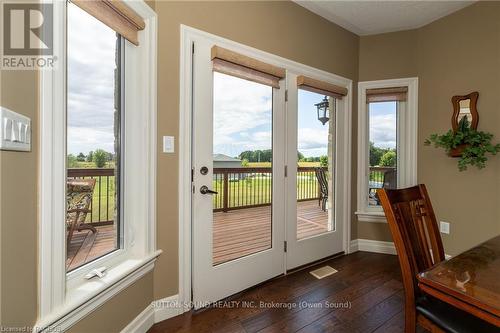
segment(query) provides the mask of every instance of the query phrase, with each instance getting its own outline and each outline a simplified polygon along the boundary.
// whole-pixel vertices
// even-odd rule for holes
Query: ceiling
[[[378,1],[374,0],[356,1],[352,0],[332,1],[300,0],[293,0],[298,4],[311,11],[329,20],[358,35],[369,35],[418,28],[440,18],[450,14],[475,2],[476,1]]]

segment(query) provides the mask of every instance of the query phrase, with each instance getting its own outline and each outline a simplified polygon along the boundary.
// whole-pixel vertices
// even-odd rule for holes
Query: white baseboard
[[[120,332],[123,333],[146,333],[154,324],[176,316],[185,312],[185,308],[179,303],[179,295],[174,295],[153,302],[145,309]]]
[[[378,241],[365,239],[357,239],[351,241],[350,245],[350,249],[351,253],[358,251],[365,251],[369,252],[389,254],[396,255],[396,250],[393,242]]]
[[[157,323],[176,316],[186,311],[186,310],[179,301],[179,295],[172,295],[174,296],[167,297],[153,302],[152,305],[154,309],[154,322]]]

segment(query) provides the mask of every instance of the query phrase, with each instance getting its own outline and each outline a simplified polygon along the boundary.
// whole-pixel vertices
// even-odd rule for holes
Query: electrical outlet
[[[445,234],[449,234],[450,232],[450,223],[444,221],[440,221],[440,232]]]

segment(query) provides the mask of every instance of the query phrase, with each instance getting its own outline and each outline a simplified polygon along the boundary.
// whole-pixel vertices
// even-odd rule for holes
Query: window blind
[[[139,15],[121,0],[72,0],[70,1],[109,27],[135,45],[139,46],[138,35],[138,31],[145,29],[145,22]]]
[[[340,99],[348,94],[348,88],[342,87],[326,82],[314,79],[306,76],[301,75],[297,77],[297,86],[301,89]]]
[[[367,89],[366,92],[367,103],[374,102],[402,101],[406,101],[407,97],[408,87],[393,87],[391,88],[385,88]]]
[[[279,89],[279,81],[285,77],[286,73],[285,69],[266,63],[261,61],[232,51],[218,46],[213,46],[211,50],[211,55],[213,66],[213,70],[221,73],[230,75],[269,86]]]

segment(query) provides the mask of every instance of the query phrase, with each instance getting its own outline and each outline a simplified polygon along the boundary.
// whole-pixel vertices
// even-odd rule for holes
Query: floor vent
[[[338,272],[338,271],[333,268],[332,267],[327,265],[312,271],[309,273],[318,279],[321,279],[334,274]]]

